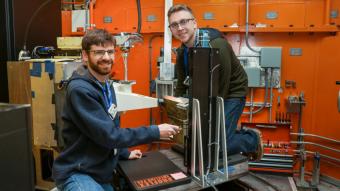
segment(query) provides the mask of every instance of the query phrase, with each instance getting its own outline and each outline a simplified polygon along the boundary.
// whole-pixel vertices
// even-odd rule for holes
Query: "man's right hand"
[[[160,136],[161,140],[162,138],[164,139],[168,139],[172,137],[178,133],[180,132],[180,128],[178,126],[169,124],[162,124],[158,125],[158,127],[160,132]]]

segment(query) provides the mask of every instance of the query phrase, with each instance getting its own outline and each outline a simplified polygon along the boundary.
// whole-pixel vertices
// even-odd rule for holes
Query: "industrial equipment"
[[[170,122],[181,124],[183,133],[174,138],[185,155],[184,161],[191,169],[189,154],[183,147],[191,148],[191,138],[195,137],[199,139],[199,128],[204,135],[212,135],[205,129],[208,125],[215,127],[221,121],[213,120],[214,125],[206,123],[208,114],[220,116],[222,112],[215,112],[222,104],[217,97],[215,101],[208,100],[208,104],[199,99],[188,99],[184,104],[166,96],[173,96],[175,86],[173,56],[170,50],[179,43],[171,38],[166,13],[172,4],[185,3],[192,7],[196,15],[198,26],[216,28],[223,32],[235,51],[248,76],[249,93],[241,121],[241,127],[257,128],[263,133],[265,150],[264,157],[260,162],[249,162],[249,170],[297,176],[296,183],[302,188],[317,188],[324,174],[329,174],[339,179],[337,166],[339,162],[338,147],[339,132],[335,127],[339,126],[340,94],[335,96],[334,82],[338,69],[333,57],[338,58],[335,46],[340,43],[338,35],[340,20],[338,14],[340,4],[335,0],[319,1],[248,1],[174,1],[170,0],[160,1],[143,1],[141,5],[132,1],[127,1],[123,4],[117,1],[97,1],[91,0],[83,2],[67,0],[62,3],[63,8],[62,12],[63,38],[77,38],[93,27],[106,28],[116,37],[118,46],[122,53],[124,68],[124,75],[119,83],[113,85],[117,93],[118,107],[120,111],[155,107],[164,99],[166,111]],[[197,155],[195,159],[201,158],[203,169],[207,174],[209,156],[212,167],[216,164],[214,152],[207,154],[215,146],[207,146],[208,140],[203,136],[201,150],[203,156]],[[149,97],[133,94],[131,88],[135,75],[141,79],[134,87],[138,86],[139,90],[149,88],[152,79],[156,79],[156,96],[150,92]],[[155,59],[151,59],[153,54],[150,44],[144,43],[141,39],[152,41],[155,36],[163,38],[161,42],[154,41],[154,47],[163,47],[163,59],[159,60],[160,69],[156,72],[153,68],[157,68]],[[197,169],[190,170],[204,187],[229,179],[218,179],[212,172],[211,176],[194,174],[201,166],[194,165]],[[155,121],[164,119],[162,115],[163,109],[150,114],[150,125]],[[139,68],[151,68],[147,79],[135,71]],[[140,43],[140,51],[133,54],[130,51],[134,43]],[[138,63],[131,67],[133,58],[138,58]],[[147,60],[146,55],[150,55],[149,64],[141,60]],[[313,175],[309,183],[309,173],[313,169]],[[192,134],[191,130],[195,124],[196,133]],[[129,125],[130,119],[121,122]],[[200,75],[195,81],[200,81],[203,79]],[[25,51],[21,53],[21,58],[26,56]],[[74,47],[73,43],[63,47]],[[207,90],[205,97],[210,97]],[[215,183],[210,177],[215,177]],[[313,139],[318,136],[321,140]],[[192,113],[196,118],[192,120]],[[223,135],[223,131],[216,131]],[[298,173],[293,169],[299,169]],[[223,171],[228,174],[228,170]]]

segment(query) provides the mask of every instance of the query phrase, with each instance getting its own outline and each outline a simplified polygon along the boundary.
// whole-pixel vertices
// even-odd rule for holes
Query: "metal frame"
[[[203,151],[202,138],[201,123],[200,108],[200,104],[198,99],[193,99],[192,114],[192,133],[191,156],[191,171],[193,179],[199,183],[203,188],[221,183],[229,180],[228,165],[227,147],[226,140],[227,142],[225,126],[224,105],[224,101],[222,97],[217,97],[217,105],[216,109],[217,115],[216,119],[217,121],[216,125],[215,142],[216,145],[215,150],[215,159],[213,171],[209,172],[209,170],[205,175],[204,168]],[[223,163],[223,167],[222,171],[218,169],[219,163],[219,158],[220,150],[219,145],[222,145]],[[196,165],[198,162],[198,175],[197,172]],[[198,153],[198,158],[197,160],[196,153]]]

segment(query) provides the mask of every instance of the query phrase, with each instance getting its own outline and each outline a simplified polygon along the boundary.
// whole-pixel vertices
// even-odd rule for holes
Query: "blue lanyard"
[[[113,103],[112,99],[112,95],[109,85],[108,81],[105,81],[105,86],[103,87],[97,80],[97,82],[100,86],[102,90],[105,100],[107,109],[111,108],[110,107]]]
[[[188,69],[189,71],[188,66],[188,54],[189,50],[188,47],[184,47],[184,65],[185,75],[188,76]]]

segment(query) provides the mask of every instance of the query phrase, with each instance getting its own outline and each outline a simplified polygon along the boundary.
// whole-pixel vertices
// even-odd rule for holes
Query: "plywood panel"
[[[31,88],[29,70],[29,63],[25,62],[7,62],[8,83],[9,95],[9,103],[18,104],[31,104]]]
[[[34,144],[37,145],[56,146],[56,142],[54,139],[54,132],[52,128],[52,124],[55,124],[55,106],[52,102],[52,96],[54,93],[54,80],[50,78],[49,73],[45,72],[46,68],[46,64],[43,62],[35,64],[40,64],[41,68],[41,76],[31,76],[31,80],[32,100],[33,122],[33,130]],[[29,63],[32,70],[33,68],[33,63]]]
[[[39,62],[34,63],[30,62],[8,62],[8,76],[10,95],[10,103],[25,103],[32,104],[33,141],[34,145],[55,146],[57,145],[54,139],[54,131],[51,126],[55,123],[55,106],[52,99],[54,92],[54,81],[64,79],[65,71],[64,63],[50,63],[48,71],[46,68],[46,64],[43,59]]]

